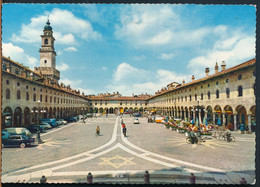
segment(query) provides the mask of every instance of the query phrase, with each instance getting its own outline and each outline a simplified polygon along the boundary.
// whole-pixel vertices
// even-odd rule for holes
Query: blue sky
[[[210,67],[210,74],[213,74],[216,61],[220,64],[224,60],[228,68],[255,57],[255,29],[256,19],[254,6],[244,5],[160,5],[156,4],[152,5],[131,5],[117,4],[113,5],[101,4],[65,4],[61,5],[49,4],[3,4],[2,41],[3,54],[31,68],[39,66],[39,49],[41,45],[40,36],[46,23],[48,14],[54,32],[57,68],[61,73],[60,82],[82,91],[86,94],[110,93],[118,91],[123,95],[141,94],[145,93],[152,94],[173,81],[181,83],[183,79],[187,82],[191,82],[191,76],[195,75],[196,79],[204,77],[206,67]]]

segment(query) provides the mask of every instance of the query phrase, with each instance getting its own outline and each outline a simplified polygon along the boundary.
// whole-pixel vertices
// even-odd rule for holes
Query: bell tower
[[[41,47],[39,51],[40,53],[40,67],[36,68],[35,66],[35,71],[42,74],[46,79],[50,79],[50,81],[53,85],[53,83],[58,83],[58,82],[60,78],[60,73],[56,68],[56,54],[54,46],[55,37],[54,39],[53,34],[52,28],[50,25],[49,19],[46,23],[46,24],[43,31],[43,35],[41,35]]]

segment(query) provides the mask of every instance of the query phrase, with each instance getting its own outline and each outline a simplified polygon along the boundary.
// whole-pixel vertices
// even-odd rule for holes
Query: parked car
[[[37,128],[38,128],[36,124],[35,124],[28,126],[28,130],[30,130],[30,132],[38,133],[37,132]],[[41,133],[46,132],[46,131],[43,127],[39,125],[40,134]]]
[[[23,148],[34,143],[35,142],[35,138],[29,138],[28,136],[24,135],[11,135],[7,138],[2,140],[2,148],[10,146],[18,146],[22,148]]]
[[[160,123],[164,122],[163,117],[156,117],[155,120],[156,123]]]
[[[42,128],[48,130],[46,129],[51,129],[52,127],[50,124],[46,123],[41,123],[40,125]]]
[[[77,118],[75,117],[69,117],[65,119],[67,122],[76,122],[77,120]]]
[[[139,119],[135,118],[137,119],[134,119],[134,124],[140,124]]]
[[[54,118],[51,118],[47,119],[42,119],[41,118],[40,123],[47,123],[51,125],[52,127],[56,127],[57,126],[56,121],[56,119]]]
[[[10,135],[7,131],[3,131],[2,129],[2,139],[5,139],[9,137]]]
[[[58,121],[61,121],[63,125],[66,124],[68,124],[66,123],[68,122],[63,119],[58,119]]]
[[[32,134],[27,128],[21,127],[8,127],[10,128],[5,128],[4,131],[5,131],[12,135],[24,135],[31,136]]]
[[[140,113],[134,113],[133,116],[136,117],[141,117],[143,115]]]
[[[61,121],[57,120],[56,123],[57,126],[59,126],[63,124]]]

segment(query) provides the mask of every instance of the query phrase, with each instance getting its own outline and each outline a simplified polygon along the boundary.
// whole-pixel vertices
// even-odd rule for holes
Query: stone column
[[[215,112],[213,112],[213,122],[212,120],[214,126],[215,124]]]
[[[237,128],[237,119],[235,118],[237,118],[236,114],[232,114],[234,115],[234,129],[236,132]]]
[[[226,121],[225,113],[222,114],[223,120],[223,124],[225,127],[226,125],[225,126]]]
[[[251,114],[248,114],[248,128],[250,132],[252,131],[251,124]]]
[[[190,111],[188,111],[188,119],[190,122],[191,118],[190,120],[191,115],[190,117]]]
[[[199,124],[202,124],[201,116],[201,112],[199,108],[198,116],[199,114]]]

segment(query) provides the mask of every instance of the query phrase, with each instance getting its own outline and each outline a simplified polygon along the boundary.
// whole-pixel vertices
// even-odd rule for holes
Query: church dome
[[[47,30],[52,31],[52,27],[50,25],[49,19],[46,23],[45,28],[44,26],[44,30]]]

